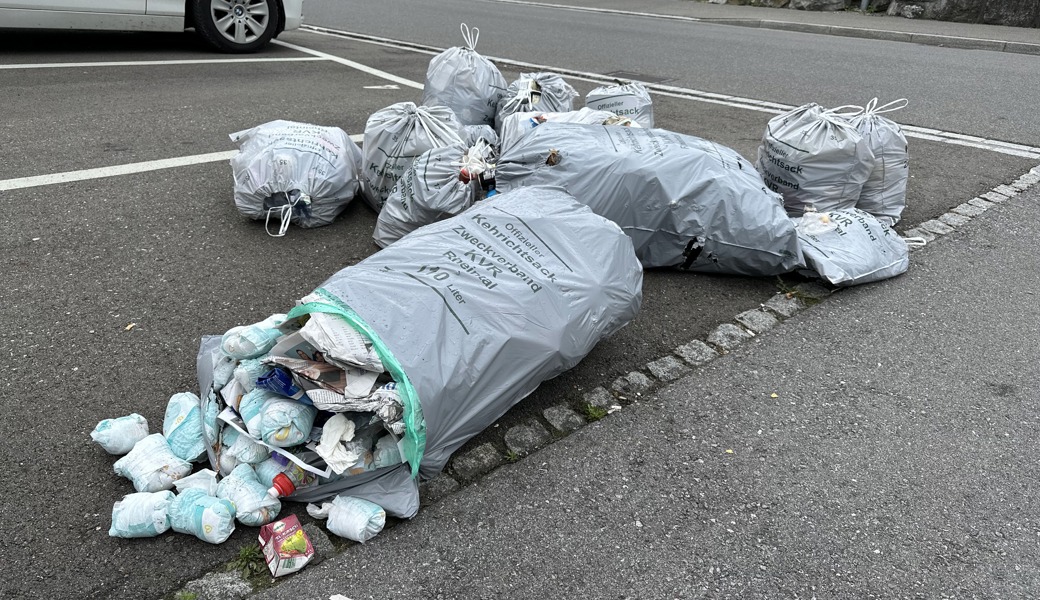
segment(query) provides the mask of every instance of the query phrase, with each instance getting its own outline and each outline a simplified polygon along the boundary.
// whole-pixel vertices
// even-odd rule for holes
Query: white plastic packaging
[[[175,455],[163,435],[156,432],[139,441],[129,453],[115,462],[113,467],[115,474],[131,479],[137,492],[156,492],[173,488],[174,482],[190,474],[192,469],[191,464]]]
[[[112,521],[109,533],[110,537],[131,538],[156,537],[171,528],[168,511],[170,504],[175,497],[172,491],[161,491],[159,492],[139,492],[126,495],[122,500],[115,502],[112,512]]]
[[[136,413],[113,419],[105,419],[99,422],[91,434],[91,438],[110,454],[117,455],[124,455],[132,450],[135,444],[149,435],[149,429],[146,418]]]
[[[319,506],[313,504],[307,505],[307,512],[313,517],[319,519],[327,519],[327,526],[330,532],[338,536],[362,543],[366,542],[376,536],[383,528],[385,524],[386,513],[379,505],[360,498],[340,495],[335,497],[331,503],[324,503]]]

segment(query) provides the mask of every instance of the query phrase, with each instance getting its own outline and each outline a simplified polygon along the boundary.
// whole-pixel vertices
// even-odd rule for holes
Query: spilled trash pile
[[[894,277],[908,269],[908,242],[892,230],[906,205],[907,145],[898,125],[883,116],[906,102],[829,109],[809,103],[769,120],[754,163],[727,147],[690,135],[654,127],[652,98],[645,84],[621,81],[595,88],[576,109],[576,90],[556,73],[526,73],[508,85],[496,67],[474,49],[480,32],[462,25],[465,47],[451,48],[431,59],[421,103],[402,101],[369,116],[360,148],[340,129],[282,120],[230,135],[241,151],[231,160],[235,206],[247,218],[263,220],[269,234],[282,237],[292,223],[302,228],[330,225],[358,195],[379,215],[372,237],[381,251],[334,274],[280,314],[203,337],[197,359],[199,393],[179,392],[169,398],[160,433],[137,414],[101,421],[90,435],[115,461],[112,469],[135,489],[113,505],[110,535],[128,538],[156,536],[170,530],[220,544],[240,525],[257,528],[273,576],[294,572],[314,553],[295,516],[279,520],[284,501],[301,502],[336,535],[363,543],[379,533],[388,517],[413,518],[419,510],[418,481],[440,473],[453,453],[548,379],[574,367],[603,339],[633,320],[640,307],[644,267],[757,276],[800,273],[843,287]]]

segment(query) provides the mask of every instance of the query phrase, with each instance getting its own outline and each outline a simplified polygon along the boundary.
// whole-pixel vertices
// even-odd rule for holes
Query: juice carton
[[[273,576],[277,577],[297,571],[304,567],[314,555],[314,548],[295,515],[290,515],[285,518],[262,526],[259,535],[259,542],[263,550],[266,562]]]

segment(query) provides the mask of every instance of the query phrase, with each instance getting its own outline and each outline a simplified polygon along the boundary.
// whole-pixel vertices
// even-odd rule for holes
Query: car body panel
[[[106,0],[94,2],[86,0],[1,0],[0,7],[7,8],[33,10],[57,11],[118,13],[125,14],[145,14],[146,0]]]
[[[186,7],[184,0],[146,0],[146,14],[151,15],[176,16],[183,17],[185,13]]]
[[[182,31],[191,24],[185,22],[185,0],[0,0],[0,28],[23,28],[134,31]],[[285,17],[284,30],[298,29],[302,24],[303,0],[282,0]]]

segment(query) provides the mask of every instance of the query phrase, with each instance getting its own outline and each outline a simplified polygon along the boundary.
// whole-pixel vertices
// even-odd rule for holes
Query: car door
[[[146,0],[0,0],[0,8],[5,8],[27,10],[60,11],[87,13],[109,13],[132,14],[145,14]]]

